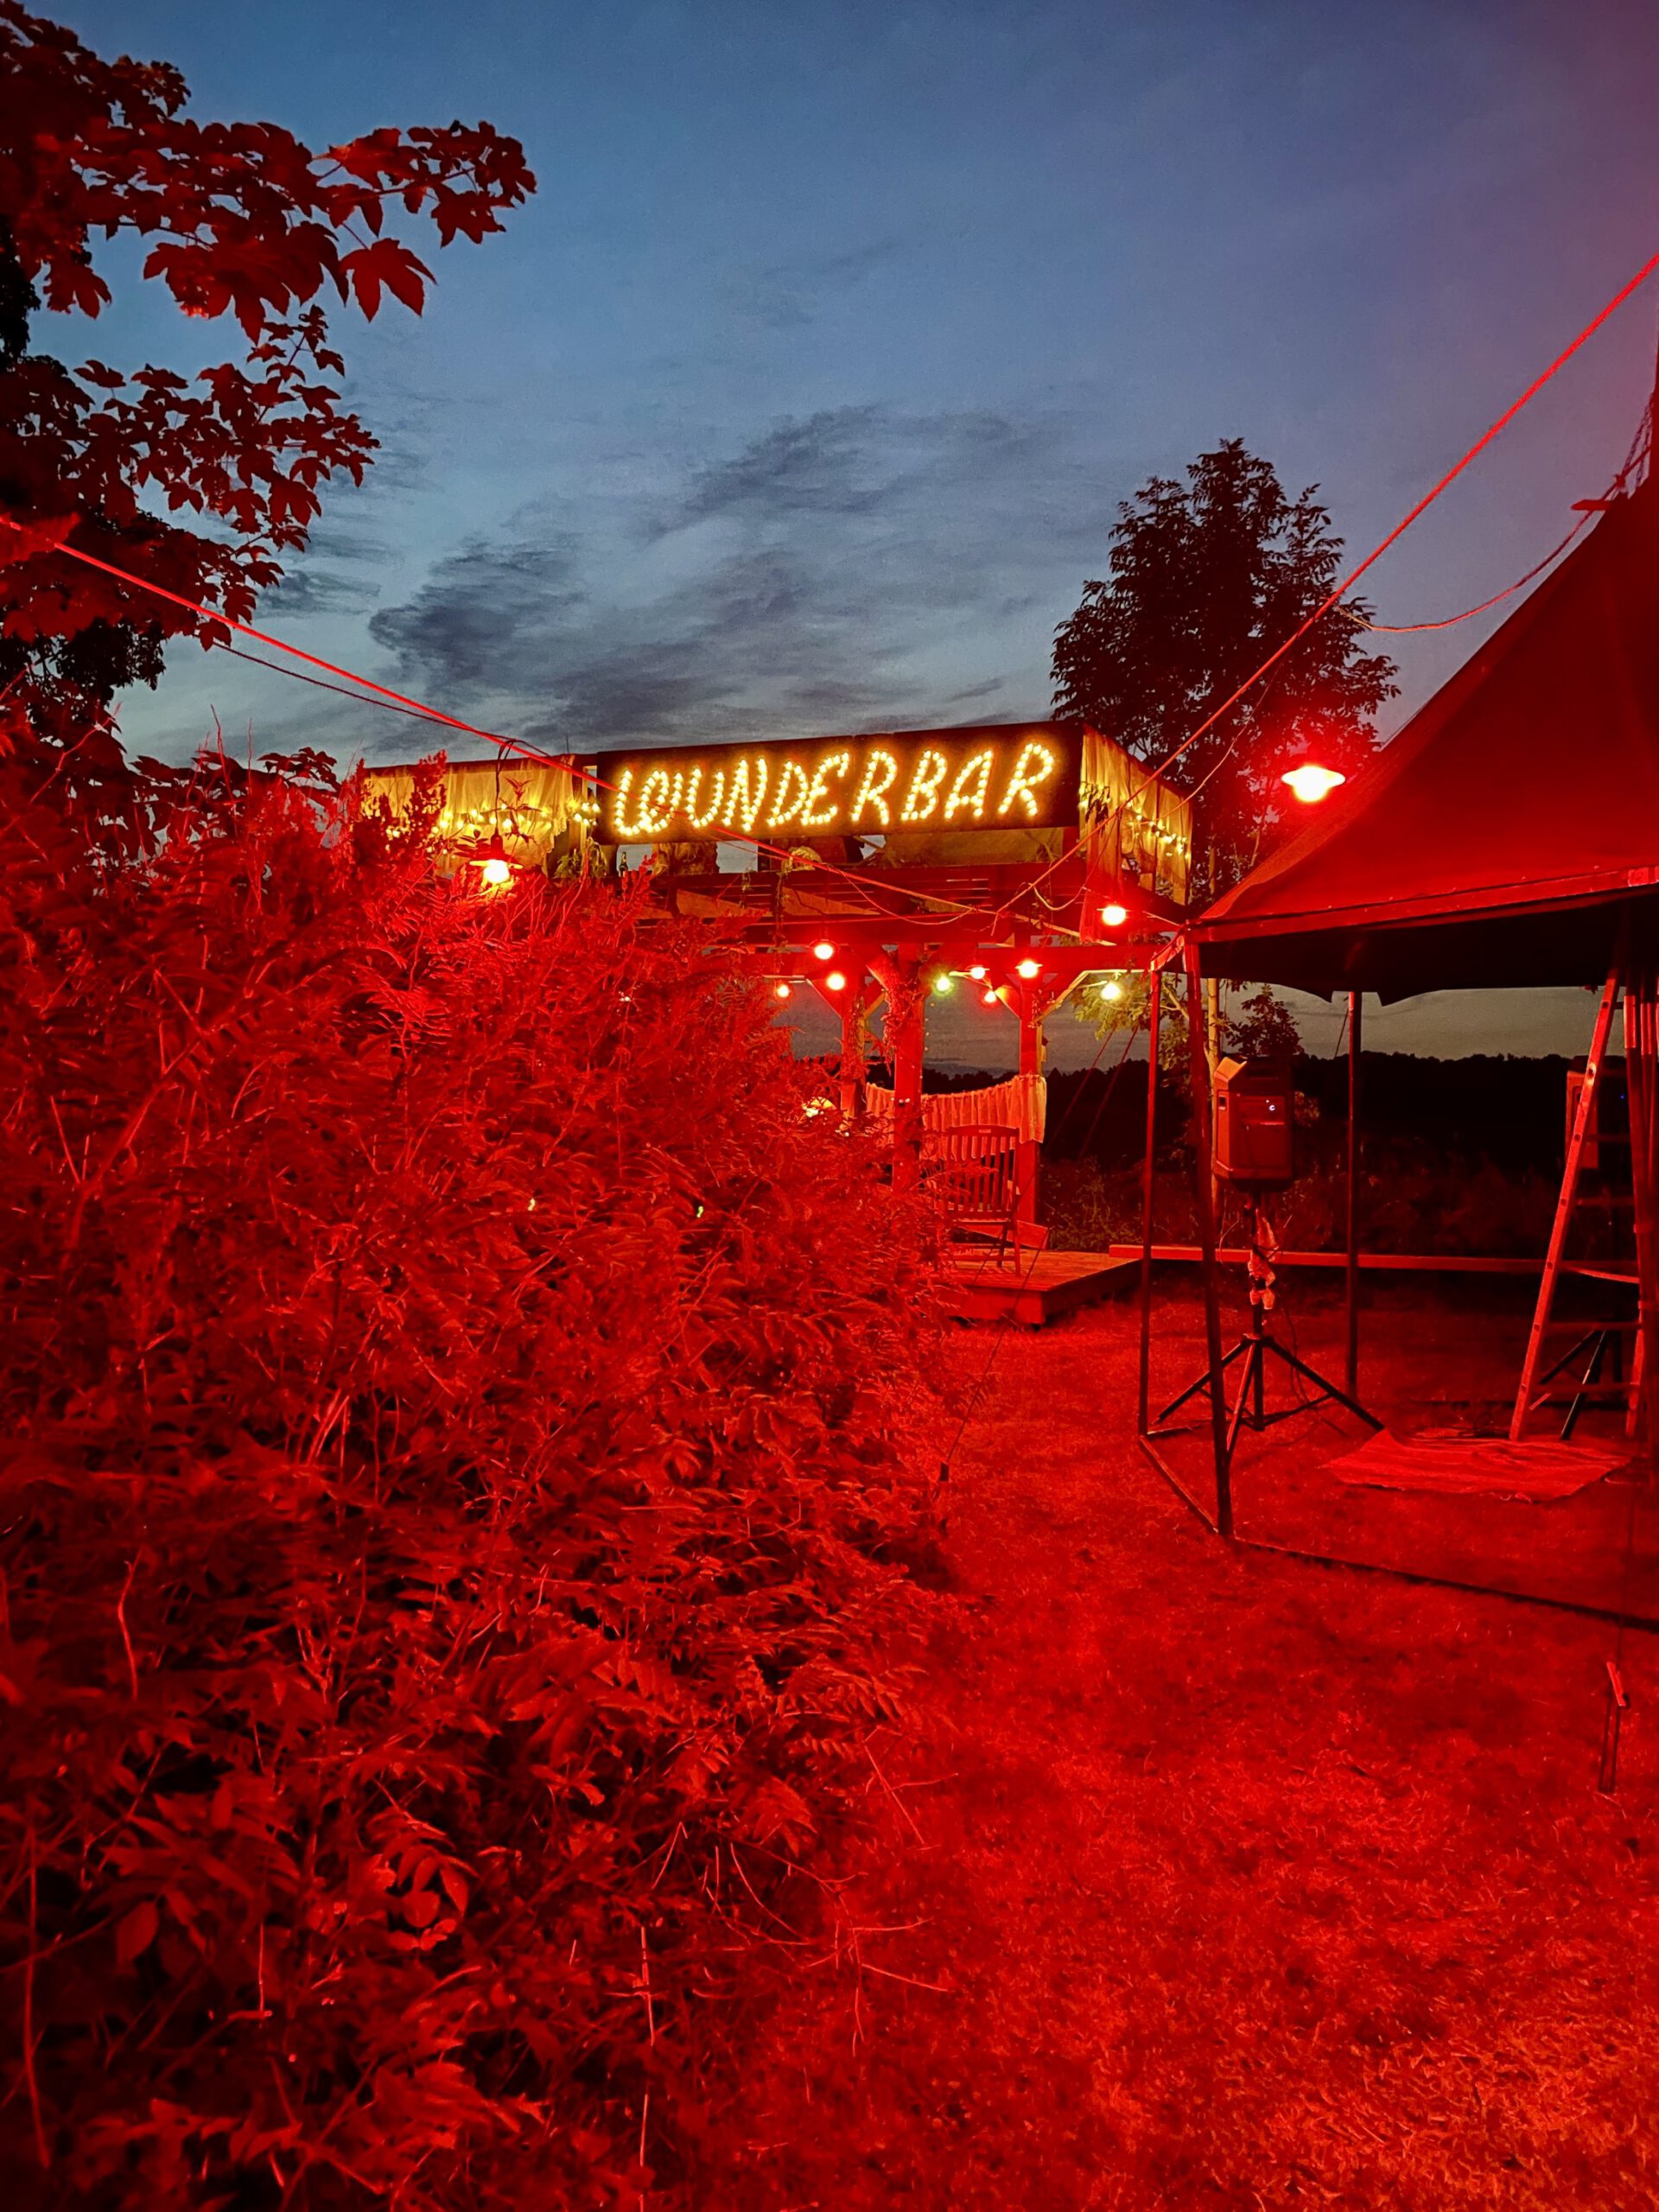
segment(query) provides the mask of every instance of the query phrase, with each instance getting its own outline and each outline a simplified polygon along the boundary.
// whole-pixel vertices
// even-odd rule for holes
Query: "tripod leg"
[[[1292,1368],[1314,1384],[1329,1397],[1379,1431],[1384,1427],[1383,1422],[1363,1406],[1299,1357],[1271,1338],[1264,1343]]]
[[[1609,1332],[1604,1329],[1596,1332],[1592,1355],[1568,1408],[1560,1430],[1561,1441],[1570,1441],[1586,1397],[1598,1382],[1609,1342]]]
[[[1247,1353],[1245,1366],[1242,1369],[1230,1419],[1226,1447],[1230,1462],[1236,1443],[1239,1433],[1246,1416],[1246,1407],[1253,1400],[1260,1403],[1262,1397],[1262,1343],[1260,1339],[1250,1339],[1242,1347]],[[1255,1425],[1264,1425],[1259,1418]]]
[[[1536,1377],[1532,1403],[1535,1407],[1541,1403],[1545,1387],[1575,1361],[1580,1352],[1598,1341],[1605,1332],[1592,1330],[1586,1332],[1549,1368]]]
[[[1159,1428],[1184,1405],[1210,1387],[1211,1373],[1208,1368],[1166,1406],[1159,1414],[1154,1427]],[[1224,1355],[1221,1362],[1221,1370],[1223,1374],[1248,1348],[1247,1343],[1240,1342]]]

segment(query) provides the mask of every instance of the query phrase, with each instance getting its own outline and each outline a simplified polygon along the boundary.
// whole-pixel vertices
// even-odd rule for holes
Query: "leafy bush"
[[[717,2111],[791,1947],[865,1801],[864,1739],[900,1705],[906,1635],[926,1604],[906,1567],[928,1546],[921,1321],[910,1238],[861,1141],[815,1126],[769,1011],[688,931],[611,887],[524,882],[487,899],[288,773],[251,786],[219,766],[127,806],[124,859],[60,804],[68,779],[26,753],[6,762],[1,1140],[5,1167],[0,1827],[7,2089],[0,2141],[16,2205],[467,2208],[708,2202],[723,2140]]]

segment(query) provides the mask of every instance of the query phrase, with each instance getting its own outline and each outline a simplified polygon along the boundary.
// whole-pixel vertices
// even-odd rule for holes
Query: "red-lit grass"
[[[1653,1969],[1659,1770],[1647,1713],[1659,1642],[1630,1638],[1625,1665],[1635,1696],[1615,1800],[1593,1789],[1610,1629],[1569,1616],[1226,1550],[1165,1490],[1132,1445],[1133,1325],[1128,1307],[1109,1307],[1002,1349],[988,1402],[957,1462],[949,1549],[971,1622],[934,1654],[935,1748],[892,1778],[918,1826],[899,1880],[846,1910],[912,1932],[870,1940],[865,1955],[950,1993],[865,1978],[858,2047],[842,1996],[798,2024],[795,2056],[756,2102],[749,2203],[935,2208],[1396,2208],[1634,2212],[1652,2203],[1659,2053]],[[1423,1348],[1491,1344],[1491,1314],[1402,1289],[1388,1293],[1371,1338],[1402,1341],[1399,1371],[1419,1394],[1444,1384]],[[1168,1364],[1179,1375],[1198,1344],[1192,1301],[1177,1297]],[[1303,1325],[1324,1357],[1335,1327],[1328,1305]],[[1332,1447],[1300,1423],[1312,1459]]]

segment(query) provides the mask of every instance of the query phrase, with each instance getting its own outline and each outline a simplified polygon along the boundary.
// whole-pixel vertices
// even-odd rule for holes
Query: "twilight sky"
[[[370,329],[339,317],[351,396],[385,448],[365,490],[337,489],[309,553],[259,617],[278,633],[487,726],[546,741],[780,734],[1044,714],[1051,633],[1102,565],[1118,500],[1225,435],[1241,435],[1295,488],[1317,481],[1351,549],[1368,550],[1655,246],[1659,9],[1643,0],[1401,0],[1368,10],[1319,0],[471,0],[465,7],[308,0],[247,10],[185,0],[66,0],[54,11],[98,48],[175,61],[201,115],[272,118],[321,143],[382,124],[486,118],[524,140],[541,190],[501,238],[448,251],[423,321],[391,304]],[[1659,286],[1636,300],[1369,579],[1382,620],[1433,619],[1486,597],[1532,564],[1618,466],[1651,380]],[[194,748],[217,710],[230,741],[409,758],[413,726],[228,659],[181,648],[162,687],[123,702],[129,741],[175,757]],[[1588,1014],[1576,993],[1424,1000],[1373,1022],[1370,1042],[1407,1049],[1580,1049]],[[39,325],[41,343],[188,368],[227,349],[159,299],[111,314],[97,336]],[[1479,641],[1492,618],[1404,645],[1392,728]],[[982,1040],[946,1027],[938,1050],[978,1059]]]

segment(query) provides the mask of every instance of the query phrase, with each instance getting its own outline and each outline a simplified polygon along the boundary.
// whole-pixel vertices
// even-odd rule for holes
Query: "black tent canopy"
[[[1624,992],[1640,1329],[1647,1345],[1659,1347],[1659,1217],[1655,1206],[1659,1113],[1659,479],[1611,502],[1574,550],[1356,779],[1320,806],[1310,824],[1188,926],[1183,941],[1199,1139],[1196,1188],[1210,1367],[1195,1390],[1208,1395],[1217,1484],[1214,1517],[1185,1489],[1156,1448],[1148,1400],[1154,1124],[1149,1101],[1143,1230],[1139,1433],[1149,1456],[1213,1529],[1234,1535],[1230,1461],[1245,1395],[1238,1384],[1230,1421],[1224,1389],[1209,1161],[1211,1097],[1198,1037],[1202,975],[1281,984],[1324,995],[1351,995],[1347,1396],[1358,1391],[1357,1155],[1361,993],[1393,1000],[1434,990],[1559,985],[1603,987],[1589,1076],[1583,1088],[1521,1395],[1524,1402],[1562,1252],[1573,1175],[1617,995]],[[1639,1364],[1650,1453],[1659,1466],[1659,1356]]]
[[[1622,927],[1649,945],[1659,933],[1659,482],[1651,481],[1600,515],[1581,543],[1396,736],[1364,774],[1325,801],[1309,826],[1197,919],[1190,932],[1204,973],[1276,982],[1323,995],[1362,988],[1389,1000],[1440,988],[1601,983],[1611,968]]]

